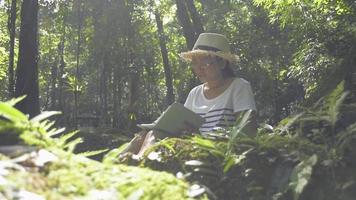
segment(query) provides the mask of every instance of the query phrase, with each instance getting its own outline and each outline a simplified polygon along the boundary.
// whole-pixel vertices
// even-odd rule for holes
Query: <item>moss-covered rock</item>
[[[164,172],[158,172],[143,168],[133,167],[122,165],[110,165],[91,160],[81,156],[75,155],[69,155],[64,152],[58,153],[58,159],[43,167],[28,165],[32,160],[28,160],[18,163],[14,161],[2,159],[0,163],[0,168],[7,171],[6,175],[1,175],[0,178],[8,183],[2,185],[0,190],[3,195],[9,199],[17,192],[22,190],[31,192],[39,195],[47,199],[64,199],[91,198],[93,191],[111,191],[111,196],[115,199],[143,199],[190,199],[187,192],[189,185],[185,182],[176,178],[171,174]]]
[[[54,123],[45,119],[52,115],[56,112],[45,112],[31,120],[19,111],[12,107],[12,103],[6,103],[0,102],[0,116],[4,116],[0,121],[0,137],[4,134],[14,134],[21,144],[21,149],[27,149],[31,151],[22,151],[21,155],[15,154],[10,155],[17,155],[9,159],[10,151],[18,149],[11,146],[6,146],[4,151],[6,155],[0,153],[0,199],[96,199],[174,199],[178,200],[185,199],[192,199],[189,195],[189,185],[186,181],[177,178],[173,175],[166,172],[159,172],[146,168],[121,165],[110,161],[104,162],[100,162],[89,159],[83,155],[77,155],[72,153],[77,145],[82,141],[81,138],[71,139],[76,133],[63,134],[59,137],[53,138],[52,136],[64,132],[52,127]]]

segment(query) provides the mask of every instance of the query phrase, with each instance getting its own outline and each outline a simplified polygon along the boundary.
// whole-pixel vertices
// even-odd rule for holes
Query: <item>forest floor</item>
[[[116,148],[129,141],[130,141],[131,137],[129,134],[119,129],[107,128],[86,128],[84,129],[80,129],[80,132],[73,137],[73,139],[78,138],[83,138],[83,142],[77,145],[75,150],[75,154],[76,153],[106,149],[110,150]],[[105,153],[104,153],[93,156],[91,156],[92,159],[100,161]]]

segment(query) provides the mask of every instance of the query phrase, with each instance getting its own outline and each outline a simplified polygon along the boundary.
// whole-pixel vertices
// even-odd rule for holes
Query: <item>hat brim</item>
[[[191,61],[194,56],[202,55],[213,56],[217,56],[222,58],[231,62],[235,62],[239,60],[239,58],[238,56],[233,54],[220,51],[216,52],[215,51],[211,51],[196,49],[198,50],[187,51],[189,52],[183,52],[180,54],[179,55],[181,58],[187,61]]]

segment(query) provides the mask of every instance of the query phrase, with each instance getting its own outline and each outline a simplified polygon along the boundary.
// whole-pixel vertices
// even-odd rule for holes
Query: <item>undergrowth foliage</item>
[[[9,158],[0,153],[0,199],[178,199],[191,199],[189,191],[189,185],[184,181],[177,179],[173,175],[163,172],[157,172],[147,169],[116,164],[112,161],[116,150],[110,151],[103,163],[89,159],[85,157],[104,152],[107,149],[81,153],[78,155],[72,153],[77,145],[83,140],[79,139],[70,139],[77,133],[76,131],[64,134],[64,129],[53,128],[54,122],[47,119],[60,112],[45,112],[31,119],[13,107],[18,102],[24,97],[6,102],[0,102],[0,137],[5,134],[10,132],[20,139],[20,144],[32,150],[30,154],[24,154],[19,157]],[[204,196],[200,196],[199,199],[204,199]],[[36,149],[30,148],[29,144]],[[18,143],[13,147],[18,147]]]
[[[139,164],[157,170],[164,170],[175,174],[179,177],[184,177],[192,183],[199,185],[200,192],[205,191],[211,199],[292,199],[296,200],[305,199],[353,199],[356,190],[355,163],[352,158],[356,153],[354,149],[356,134],[356,127],[355,118],[347,124],[344,119],[345,114],[356,113],[355,105],[343,104],[349,93],[344,91],[342,82],[332,93],[319,101],[311,108],[304,108],[303,112],[282,120],[279,125],[272,130],[267,131],[261,128],[257,136],[253,138],[242,133],[243,127],[248,123],[249,111],[241,117],[233,128],[204,136],[197,135],[179,139],[179,138],[164,139],[147,151],[144,158]]]

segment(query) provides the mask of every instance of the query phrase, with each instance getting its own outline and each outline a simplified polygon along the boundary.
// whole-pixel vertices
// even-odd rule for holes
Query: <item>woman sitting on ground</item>
[[[192,51],[181,53],[180,56],[186,61],[190,62],[194,73],[202,83],[191,90],[185,102],[184,106],[203,117],[205,121],[199,129],[200,134],[205,134],[213,131],[219,127],[230,127],[234,125],[238,116],[243,112],[250,109],[256,111],[255,103],[250,84],[244,79],[235,77],[234,73],[231,67],[233,62],[237,60],[237,56],[233,55],[230,51],[230,47],[227,38],[221,34],[211,33],[203,33],[199,35]],[[130,143],[125,152],[130,152],[142,156],[145,150],[155,142],[157,135],[157,131],[153,130],[148,132],[144,131],[140,132]],[[243,132],[252,136],[256,134],[257,129],[254,114],[252,114],[249,124],[244,128]],[[188,121],[187,131],[190,129]]]

